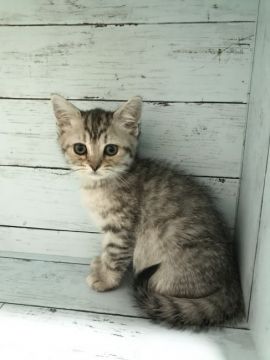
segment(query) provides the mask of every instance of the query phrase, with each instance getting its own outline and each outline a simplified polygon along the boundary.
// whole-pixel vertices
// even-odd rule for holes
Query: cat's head
[[[58,138],[60,146],[72,168],[78,171],[85,178],[94,182],[106,179],[114,178],[124,173],[130,166],[135,156],[138,141],[139,131],[139,123],[142,105],[142,99],[139,97],[133,97],[113,112],[104,110],[98,108],[87,111],[81,111],[71,103],[64,98],[58,95],[52,95],[51,99],[58,126]]]

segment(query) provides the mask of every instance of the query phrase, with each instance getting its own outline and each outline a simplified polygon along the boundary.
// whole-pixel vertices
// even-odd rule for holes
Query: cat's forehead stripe
[[[98,140],[102,134],[106,132],[108,128],[111,124],[113,113],[109,111],[105,111],[99,108],[88,111],[82,112],[82,116],[84,121],[84,125],[85,129],[89,134],[91,140]]]

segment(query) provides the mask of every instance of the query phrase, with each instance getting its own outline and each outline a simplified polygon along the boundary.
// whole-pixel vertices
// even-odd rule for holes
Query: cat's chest
[[[91,214],[95,219],[98,223],[103,223],[104,218],[104,214],[108,213],[112,207],[114,202],[115,202],[114,196],[111,195],[108,191],[101,189],[89,189],[81,188],[81,195],[83,203],[90,211]]]

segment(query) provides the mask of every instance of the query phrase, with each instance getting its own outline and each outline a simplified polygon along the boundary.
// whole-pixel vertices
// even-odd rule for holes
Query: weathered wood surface
[[[252,148],[257,158],[249,159],[250,162],[246,176],[251,176],[251,179],[246,179],[245,186],[249,180],[253,192],[253,196],[259,196],[252,199],[256,201],[254,209],[247,209],[243,215],[248,216],[250,211],[257,218],[258,214],[253,212],[258,209],[257,202],[261,201],[260,221],[256,254],[256,258],[252,288],[252,296],[251,300],[249,321],[252,328],[255,342],[257,346],[258,352],[263,360],[270,359],[270,348],[269,344],[270,334],[270,284],[269,280],[270,274],[269,258],[270,252],[270,160],[269,152],[270,146],[269,140],[270,138],[270,125],[269,121],[270,113],[270,74],[269,69],[270,47],[270,5],[269,1],[262,0],[260,6],[258,32],[258,48],[256,53],[253,86],[254,86],[253,101],[253,111],[250,115],[256,117],[257,128],[261,129],[255,129],[255,118],[250,119],[253,126],[253,139]],[[258,228],[253,229],[245,222],[247,228],[244,232],[250,230],[248,245],[253,254],[253,258],[249,256],[253,261],[254,256],[256,234],[254,231]],[[255,189],[254,178],[257,178],[256,183],[262,186],[261,177],[265,174],[263,189]],[[254,234],[253,243],[250,238]],[[257,165],[252,162],[257,160]],[[256,172],[256,176],[250,173]],[[244,247],[244,238],[242,242]]]
[[[151,324],[148,320],[127,318],[100,314],[88,314],[80,312],[62,311],[51,312],[51,309],[4,305],[0,312],[0,321],[1,340],[0,357],[7,360],[16,358],[31,359],[56,359],[55,354],[59,358],[84,360],[91,359],[142,360],[154,358],[158,360],[168,358],[172,360],[184,359],[201,360],[231,360],[237,359],[256,360],[257,358],[249,331],[245,331],[233,329],[225,329],[221,331],[210,331],[205,334],[201,333],[194,333],[164,328],[158,325]],[[46,345],[44,348],[44,339],[46,339]]]
[[[90,264],[90,259],[99,254],[101,247],[101,243],[103,235],[102,233],[95,233],[53,230],[37,229],[32,228],[0,226],[0,256],[13,258],[32,259],[36,259],[50,261],[54,261],[85,264]]]
[[[13,0],[9,1],[1,1],[0,6],[0,24],[55,24],[116,23],[145,23],[188,22],[231,21],[256,21],[258,0],[236,0],[232,1],[224,0],[208,0],[203,2],[203,7],[201,0],[171,0],[167,1],[161,0],[151,0],[146,2],[142,0],[133,1],[89,0],[72,1],[68,0],[53,1],[47,0],[34,0],[20,1]]]
[[[249,321],[251,328],[252,328],[258,351],[263,360],[266,360],[270,358],[270,349],[269,345],[270,333],[270,311],[269,307],[270,301],[270,288],[269,284],[270,269],[269,265],[270,243],[270,225],[269,221],[270,209],[270,157],[268,157],[268,163],[263,200],[258,241],[258,247],[256,255],[256,261],[255,265],[252,292]],[[265,113],[267,117],[269,117],[270,111],[269,103],[268,108]],[[268,24],[268,35],[270,29]],[[270,48],[268,43],[268,54]],[[268,12],[270,9],[268,5]],[[268,97],[270,94],[268,91]]]
[[[138,308],[134,299],[132,287],[132,274],[127,274],[120,288],[106,293],[98,293],[88,287],[85,281],[85,277],[89,274],[89,266],[84,264],[66,263],[60,263],[55,261],[27,260],[6,258],[0,257],[0,301],[2,302],[58,308],[113,314],[119,314],[124,316],[145,317],[141,310]],[[231,325],[227,323],[226,327],[247,328],[245,323]],[[92,256],[97,255],[92,252]]]
[[[68,171],[62,170],[57,170],[11,167],[1,167],[0,176],[0,196],[1,200],[0,217],[1,221],[0,225],[6,225],[21,226],[62,230],[93,231],[98,231],[98,228],[89,220],[87,212],[80,203],[79,194],[79,180],[73,176]],[[197,179],[201,184],[209,188],[217,206],[224,215],[228,225],[232,228],[234,227],[235,213],[239,179],[209,178],[205,177]]]
[[[239,104],[200,104],[170,103],[166,104],[152,103],[145,103],[142,118],[142,130],[140,151],[143,156],[162,158],[180,164],[182,168],[190,174],[206,176],[239,177],[241,166],[241,159],[244,136],[246,106]],[[1,100],[0,109],[1,126],[0,131],[0,165],[13,165],[59,167],[67,167],[56,140],[56,128],[51,105],[48,101],[18,100]],[[74,104],[83,109],[98,107],[114,110],[121,104],[116,102],[74,101]]]
[[[141,312],[137,307],[133,298],[132,291],[132,287],[128,285],[127,279],[120,288],[114,291],[103,293],[98,293],[90,289],[86,283],[85,279],[89,273],[89,265],[27,260],[0,258],[0,301],[28,305],[35,305],[60,308],[87,311],[91,311],[112,314],[118,314],[134,316],[140,316]]]
[[[210,23],[208,24],[181,24],[97,27],[93,26],[80,26],[70,27],[62,26],[12,27],[0,27],[1,44],[0,61],[1,66],[0,79],[0,97],[14,97],[47,98],[51,92],[58,92],[71,98],[79,98],[125,99],[135,94],[141,94],[145,100],[180,101],[191,101],[246,102],[248,90],[255,23]]]
[[[251,86],[251,92],[248,116],[242,177],[240,192],[237,227],[237,236],[240,246],[240,264],[243,288],[247,307],[249,307],[250,294],[254,269],[254,260],[260,223],[262,202],[269,145],[270,129],[270,123],[269,119],[270,113],[269,107],[270,91],[270,77],[269,68],[270,46],[269,42],[270,30],[269,23],[270,19],[269,14],[269,10],[260,12],[261,20],[258,24],[255,55]]]
[[[239,181],[222,177],[239,177],[244,124],[244,104],[186,104],[182,102],[223,102],[246,103],[249,89],[249,79],[255,29],[255,22],[257,1],[206,0],[170,1],[153,0],[122,3],[118,1],[30,0],[22,2],[11,0],[0,3],[0,25],[53,24],[75,24],[79,26],[0,26],[1,47],[0,56],[0,98],[11,97],[19,100],[2,99],[0,105],[0,165],[59,167],[65,166],[56,143],[54,121],[48,101],[31,101],[31,97],[49,99],[50,92],[58,92],[69,98],[88,99],[124,100],[139,93],[147,101],[163,102],[145,104],[142,149],[145,155],[162,157],[182,165],[189,173],[206,177],[197,179],[209,186],[230,227],[233,228]],[[10,227],[0,226],[0,254],[21,257],[25,251],[28,257],[47,257],[47,261],[27,261],[4,258],[0,259],[0,301],[81,310],[124,314],[139,316],[131,295],[131,289],[124,286],[112,293],[97,294],[87,288],[84,279],[89,270],[86,264],[99,251],[101,234],[82,233],[99,230],[88,218],[87,213],[80,204],[77,181],[62,170],[24,168],[1,166],[0,171],[0,225],[10,225]],[[133,342],[143,326],[138,343],[145,341],[145,335],[155,334],[153,326],[143,320],[120,318],[116,325],[108,314],[99,318],[88,314],[81,315],[87,323],[87,341],[69,345],[70,349],[88,359],[88,351],[96,357],[131,359],[138,351],[130,351]],[[255,359],[248,332],[232,332],[214,333],[218,343],[222,343],[228,358]],[[9,317],[19,321],[14,307],[6,307]],[[45,311],[37,309],[43,329]],[[69,322],[77,321],[79,314],[70,313]],[[102,344],[96,355],[92,343]],[[123,353],[127,337],[130,342],[127,353]],[[100,25],[78,25],[86,22]],[[147,25],[128,25],[141,22]],[[178,338],[174,342],[180,350]],[[118,23],[124,26],[105,25]],[[72,264],[76,257],[79,263]],[[59,231],[47,229],[71,230]]]
[[[90,264],[90,259],[99,254],[101,247],[101,241],[104,234],[96,233],[86,233],[63,231],[34,229],[7,227],[0,227],[0,256],[5,256],[19,258],[49,259],[55,261],[73,262],[85,264]]]

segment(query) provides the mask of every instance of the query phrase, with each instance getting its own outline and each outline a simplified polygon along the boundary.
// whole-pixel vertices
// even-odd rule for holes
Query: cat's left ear
[[[142,109],[142,98],[139,96],[135,96],[130,99],[116,110],[113,115],[114,120],[116,121],[124,127],[130,133],[135,136],[139,136],[139,125]]]
[[[72,125],[72,120],[75,120],[82,117],[79,109],[72,104],[63,97],[57,94],[53,94],[51,97],[51,101],[53,106],[54,113],[59,127],[70,125]]]

